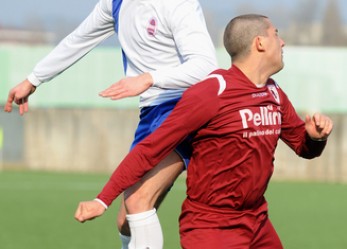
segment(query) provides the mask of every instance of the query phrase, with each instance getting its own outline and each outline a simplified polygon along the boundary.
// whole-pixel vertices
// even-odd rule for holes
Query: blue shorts
[[[131,149],[138,143],[143,139],[156,130],[167,117],[171,112],[177,103],[181,99],[179,98],[170,100],[159,105],[155,106],[145,107],[141,109],[140,116],[140,120],[136,131],[134,140],[131,146]],[[182,159],[186,168],[188,166],[192,151],[191,149],[191,145],[188,138],[176,147],[175,151]]]

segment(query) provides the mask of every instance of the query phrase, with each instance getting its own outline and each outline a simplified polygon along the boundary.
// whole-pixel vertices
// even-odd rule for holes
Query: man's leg
[[[121,242],[122,244],[122,248],[120,249],[128,249],[128,246],[130,242],[130,229],[128,223],[126,219],[126,213],[124,201],[124,197],[122,194],[122,198],[118,213],[117,220],[117,225]]]
[[[124,202],[125,206],[121,207],[118,216],[117,224],[120,231],[123,235],[132,235],[132,239],[129,245],[129,248],[140,248],[161,249],[163,246],[163,237],[160,224],[156,213],[156,209],[164,198],[168,190],[182,171],[183,167],[183,163],[181,157],[175,152],[173,152],[150,171],[137,183],[125,191],[124,196]],[[125,216],[128,213],[129,227]],[[123,249],[128,248],[123,243]]]
[[[130,243],[131,235],[129,226],[128,221],[126,218],[126,211],[124,201],[124,197],[122,194],[122,198],[117,218],[117,225],[122,245],[122,249],[128,249],[129,243]],[[165,191],[164,192],[158,199],[155,204],[155,207],[157,211],[161,203],[167,194],[169,192]]]

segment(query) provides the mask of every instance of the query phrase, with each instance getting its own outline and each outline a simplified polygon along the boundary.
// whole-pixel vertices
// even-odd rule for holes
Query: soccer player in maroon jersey
[[[325,147],[327,139],[333,127],[330,117],[317,113],[312,116],[307,115],[304,121],[300,118],[286,95],[276,82],[269,77],[283,69],[282,50],[285,44],[278,34],[277,30],[266,16],[252,14],[239,16],[231,20],[225,29],[224,44],[232,60],[232,67],[227,70],[220,69],[214,72],[205,80],[187,90],[167,120],[152,134],[136,146],[120,164],[96,200],[80,203],[75,214],[75,218],[82,221],[101,215],[105,210],[99,202],[109,205],[126,188],[136,182],[149,170],[169,154],[178,143],[190,135],[193,152],[187,172],[187,197],[183,203],[180,220],[181,247],[189,249],[233,248],[244,249],[279,249],[284,248],[268,217],[268,208],[264,195],[274,169],[274,153],[279,139],[283,140],[298,156],[309,159],[319,156]]]

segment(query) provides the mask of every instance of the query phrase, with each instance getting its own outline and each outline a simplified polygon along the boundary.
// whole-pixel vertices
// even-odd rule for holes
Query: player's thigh
[[[143,177],[141,180],[131,187],[127,189],[124,193],[125,201],[126,208],[128,213],[138,212],[141,211],[145,211],[152,207],[156,206],[158,200],[160,200],[162,195],[165,195],[168,190],[183,170],[183,162],[180,156],[176,152],[172,152],[163,160]],[[145,210],[138,210],[143,209]]]
[[[181,235],[181,245],[183,249],[209,249],[213,248],[224,249],[249,249],[250,242],[251,238],[251,233],[243,228],[236,228],[232,229],[195,229],[185,233]]]

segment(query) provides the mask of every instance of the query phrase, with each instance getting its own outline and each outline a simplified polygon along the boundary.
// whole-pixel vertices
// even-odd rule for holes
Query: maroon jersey
[[[159,128],[136,146],[121,163],[108,182],[98,197],[108,205],[124,190],[136,182],[148,171],[162,160],[188,135],[192,135],[192,144],[193,152],[187,172],[187,197],[183,205],[181,217],[181,229],[212,227],[230,227],[246,214],[255,215],[268,211],[264,194],[273,171],[274,152],[280,138],[293,149],[296,154],[305,158],[312,158],[320,155],[326,143],[311,140],[305,130],[304,123],[299,117],[285,94],[273,80],[269,79],[266,86],[257,88],[238,68],[234,66],[228,70],[216,70],[209,78],[190,88],[184,93],[181,100],[167,119]]]

